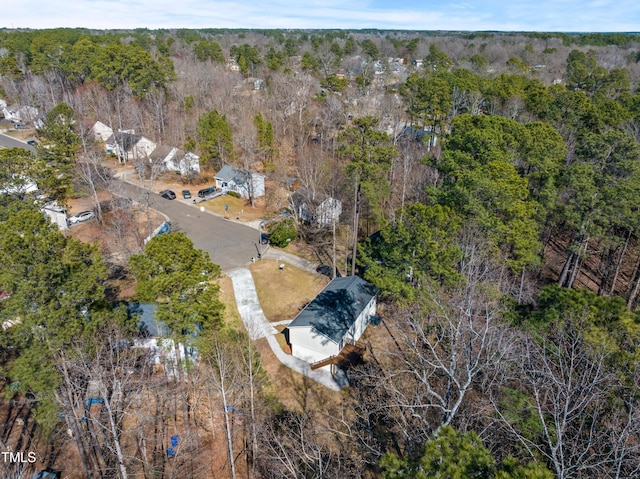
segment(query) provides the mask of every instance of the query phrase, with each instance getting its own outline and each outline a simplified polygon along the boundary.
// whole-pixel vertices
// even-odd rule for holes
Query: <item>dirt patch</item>
[[[95,219],[69,227],[65,234],[84,243],[97,244],[105,261],[109,268],[110,279],[108,283],[110,294],[114,300],[127,300],[134,295],[135,281],[126,275],[129,257],[133,254],[143,252],[144,239],[156,228],[165,221],[165,217],[154,210],[148,210],[141,205],[133,202],[124,204],[122,208],[111,205],[111,198],[107,192],[100,192],[98,196],[103,212],[101,221]],[[94,200],[89,197],[69,199],[68,204],[68,214],[72,215],[82,211],[96,211]]]
[[[285,268],[280,271],[279,266],[283,262],[265,259],[254,264],[250,267],[261,306],[267,319],[272,322],[293,319],[301,309],[313,299],[329,282],[328,278],[301,270],[285,263]]]
[[[619,296],[627,300],[631,292],[640,253],[640,240],[631,238],[625,250],[623,242],[618,247],[614,254],[609,258],[605,253],[607,248],[595,242],[590,241],[586,256],[582,259],[573,287],[598,292],[604,277],[606,282],[602,287],[603,293],[608,294],[611,290],[613,296]],[[571,239],[570,235],[555,232],[545,249],[544,262],[537,286],[540,289],[550,284],[557,282],[568,257],[568,249]],[[620,266],[615,285],[612,285],[615,270],[619,261]]]
[[[269,346],[266,339],[261,339],[255,342],[256,347],[261,357],[261,366],[267,373],[270,379],[269,391],[278,401],[288,409],[299,411],[308,411],[331,410],[338,407],[342,400],[342,392],[331,390],[283,365],[275,356]]]

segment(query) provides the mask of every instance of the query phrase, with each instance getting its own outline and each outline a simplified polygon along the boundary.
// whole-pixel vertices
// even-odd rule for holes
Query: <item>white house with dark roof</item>
[[[157,305],[154,303],[142,303],[127,303],[127,311],[129,316],[138,317],[138,324],[139,332],[138,336],[134,341],[134,347],[149,350],[153,361],[158,367],[162,367],[166,374],[173,376],[177,376],[178,372],[177,354],[179,354],[181,361],[188,360],[196,363],[198,359],[198,353],[196,348],[188,346],[180,342],[177,344],[178,350],[176,352],[176,345],[171,336],[171,330],[164,322],[160,321],[156,318]]]
[[[162,163],[163,167],[167,170],[179,172],[183,175],[192,175],[200,172],[199,156],[191,152],[186,152],[175,147],[164,145],[157,145],[149,156],[151,163]]]
[[[312,190],[303,187],[296,190],[291,196],[291,201],[297,217],[302,220],[309,223],[314,223],[321,227],[330,226],[333,222],[337,222],[342,212],[342,202],[339,200],[325,194],[319,193],[313,194]]]
[[[126,132],[115,132],[105,141],[107,153],[113,153],[123,162],[148,158],[156,147],[156,143],[142,136]]]
[[[346,348],[356,344],[364,332],[372,316],[376,315],[376,290],[374,286],[357,276],[334,278],[294,319],[284,330],[284,334],[293,356],[312,364],[312,369],[329,366],[333,372]]]
[[[113,134],[113,129],[100,121],[96,121],[91,128],[92,133],[96,139],[106,143],[106,142]]]
[[[252,192],[253,198],[264,196],[265,190],[264,175],[257,173],[235,168],[225,165],[214,177],[216,183],[216,187],[224,191],[233,191],[239,194],[244,198],[250,197]]]

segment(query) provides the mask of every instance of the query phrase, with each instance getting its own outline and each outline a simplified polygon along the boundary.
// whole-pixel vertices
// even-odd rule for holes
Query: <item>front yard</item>
[[[270,322],[274,322],[293,319],[301,309],[315,297],[329,282],[328,278],[301,270],[286,263],[282,272],[278,266],[284,262],[270,259],[265,259],[250,266],[258,297],[265,315]]]

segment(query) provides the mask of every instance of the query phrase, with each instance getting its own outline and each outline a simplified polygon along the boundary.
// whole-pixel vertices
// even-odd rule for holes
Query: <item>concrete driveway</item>
[[[194,205],[187,200],[167,200],[154,193],[132,184],[119,180],[113,180],[118,193],[144,204],[148,194],[150,206],[168,217],[174,231],[183,231],[194,243],[195,247],[208,252],[213,262],[221,266],[224,271],[244,266],[251,262],[251,258],[257,256],[257,245],[259,238],[258,230],[242,224],[219,217],[207,212],[201,212],[199,207]]]

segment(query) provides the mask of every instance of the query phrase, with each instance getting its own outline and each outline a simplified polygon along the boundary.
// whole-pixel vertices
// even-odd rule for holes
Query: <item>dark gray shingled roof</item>
[[[311,327],[324,336],[336,343],[340,342],[366,306],[376,294],[375,287],[366,281],[357,276],[350,276],[333,279],[318,295],[315,299],[304,308],[288,326],[288,328],[303,327]]]
[[[107,139],[106,144],[112,144],[116,143],[122,148],[126,151],[128,151],[139,142],[142,137],[141,135],[136,135],[128,133],[122,132],[116,132]]]
[[[127,303],[127,310],[130,317],[136,315],[138,316],[138,325],[141,336],[148,338],[155,338],[164,337],[170,335],[170,330],[164,322],[156,320],[155,316],[155,312],[157,308],[157,304],[153,303],[142,302],[140,303]]]
[[[228,182],[232,181],[236,184],[240,184],[247,183],[249,176],[249,172],[245,170],[234,168],[228,165],[226,165],[213,177],[219,180]],[[252,176],[264,176],[254,172]]]

